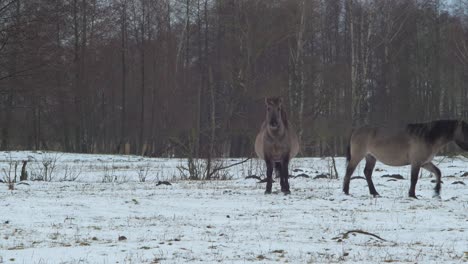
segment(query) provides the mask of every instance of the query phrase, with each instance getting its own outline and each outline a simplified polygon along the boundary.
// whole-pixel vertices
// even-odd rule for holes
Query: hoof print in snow
[[[123,241],[128,239],[124,236],[119,236],[118,239],[118,241]]]
[[[250,175],[244,178],[247,179],[255,179],[260,180],[262,179],[258,176],[254,175]]]
[[[399,174],[395,174],[389,175],[391,174],[388,174],[380,176],[383,178],[391,178],[399,180],[403,179],[405,178],[401,175]]]
[[[431,180],[431,183],[436,183],[438,181],[436,180]],[[442,180],[441,183],[444,183]]]
[[[329,174],[327,172],[326,174],[322,173],[323,174],[320,174],[314,177],[313,179],[324,179],[329,178]]]
[[[294,169],[293,172],[303,172],[303,170],[301,169]]]
[[[398,180],[395,179],[388,179],[387,182],[394,182]]]
[[[462,177],[467,177],[468,176],[468,172],[464,172],[461,176]]]
[[[298,178],[302,177],[303,178],[310,178],[310,176],[304,173],[302,173],[293,177],[294,178]]]
[[[157,182],[156,186],[163,185],[171,186],[172,184],[167,181],[158,181],[158,184]]]
[[[456,184],[467,185],[462,181],[454,181],[456,182],[452,182],[452,184]]]
[[[358,179],[365,179],[365,177],[361,176],[353,176],[352,178],[351,176],[351,180]]]

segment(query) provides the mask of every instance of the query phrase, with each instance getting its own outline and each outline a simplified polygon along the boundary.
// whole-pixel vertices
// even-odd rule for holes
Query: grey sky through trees
[[[251,156],[253,152],[253,139],[264,116],[264,97],[274,95],[283,97],[290,116],[300,132],[303,144],[302,155],[343,154],[351,127],[362,124],[395,124],[445,118],[467,119],[468,75],[468,0],[441,1],[400,0],[390,1],[328,0],[161,0],[157,1],[143,0],[5,0],[0,2],[0,140],[2,149],[44,149],[78,152],[129,153],[162,156],[177,155]]]

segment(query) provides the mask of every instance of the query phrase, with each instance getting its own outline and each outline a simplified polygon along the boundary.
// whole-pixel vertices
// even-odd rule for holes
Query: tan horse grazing
[[[279,172],[280,178],[281,190],[285,195],[290,194],[290,190],[288,180],[289,175],[288,170],[289,161],[299,153],[299,142],[296,133],[291,125],[288,121],[286,113],[283,108],[282,99],[278,97],[272,97],[265,100],[266,106],[266,119],[263,123],[255,141],[255,151],[258,157],[265,160],[267,169],[267,182],[265,194],[270,194],[272,189],[272,174],[274,167],[278,175]]]
[[[349,190],[350,178],[359,162],[365,157],[366,163],[364,172],[368,185],[370,193],[374,197],[379,195],[376,190],[372,181],[372,173],[377,160],[387,165],[394,166],[398,166],[411,165],[411,183],[409,191],[409,197],[416,198],[415,189],[421,167],[436,175],[435,197],[440,197],[441,181],[441,171],[431,161],[438,151],[444,146],[450,142],[454,141],[463,150],[468,151],[468,125],[466,122],[457,120],[440,120],[426,123],[411,124],[398,128],[368,127],[363,127],[356,130],[352,133],[347,155],[347,159],[348,163],[344,180],[343,188],[344,194],[349,194]]]

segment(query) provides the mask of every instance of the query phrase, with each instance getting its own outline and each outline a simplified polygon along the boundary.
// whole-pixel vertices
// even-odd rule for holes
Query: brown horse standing
[[[349,190],[350,178],[359,162],[365,157],[366,163],[364,172],[371,195],[378,196],[371,177],[377,160],[387,165],[394,166],[398,166],[411,165],[411,185],[409,191],[409,197],[416,198],[415,189],[421,167],[436,175],[435,197],[439,197],[441,186],[441,171],[431,161],[438,151],[444,146],[450,142],[454,141],[463,150],[468,151],[468,123],[458,120],[440,120],[426,123],[410,124],[399,128],[367,127],[363,127],[355,130],[352,134],[348,150],[347,159],[348,163],[344,180],[343,188],[344,194],[349,194]]]
[[[271,192],[273,179],[272,176],[273,168],[275,168],[277,175],[279,172],[280,178],[281,190],[285,195],[290,194],[290,190],[288,180],[289,175],[288,170],[289,161],[299,153],[299,145],[298,138],[294,130],[288,120],[282,104],[282,99],[278,97],[272,97],[265,100],[267,110],[266,113],[266,119],[263,123],[255,141],[255,151],[259,158],[265,160],[267,168],[267,182],[265,194],[270,194]]]

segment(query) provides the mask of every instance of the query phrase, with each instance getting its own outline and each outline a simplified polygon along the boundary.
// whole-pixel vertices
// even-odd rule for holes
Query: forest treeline
[[[302,142],[302,156],[343,155],[352,126],[367,124],[395,124],[452,118],[468,119],[468,0],[127,0],[0,0],[0,150],[35,149],[90,153],[125,153],[158,156],[226,157],[252,155],[254,138],[265,115],[264,96],[282,96],[290,118],[294,123]]]

